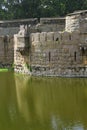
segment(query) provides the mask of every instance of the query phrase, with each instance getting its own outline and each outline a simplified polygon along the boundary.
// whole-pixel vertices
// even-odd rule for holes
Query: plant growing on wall
[[[31,73],[32,71],[31,64],[30,66],[27,62],[25,65],[29,70]]]

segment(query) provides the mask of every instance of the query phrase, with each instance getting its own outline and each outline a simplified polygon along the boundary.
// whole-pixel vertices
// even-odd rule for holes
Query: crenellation
[[[53,42],[54,40],[54,32],[48,32],[47,35],[47,42]]]
[[[38,42],[36,43],[40,42],[40,33],[35,33],[34,38],[34,42]]]
[[[44,32],[40,33],[40,41],[42,44],[47,41],[47,32]]]

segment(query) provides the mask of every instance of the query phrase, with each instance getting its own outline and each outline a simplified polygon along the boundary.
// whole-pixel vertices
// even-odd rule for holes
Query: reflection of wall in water
[[[29,79],[29,77],[25,76],[26,77],[19,76],[15,76],[16,85],[16,89],[17,101],[20,114],[21,113],[27,122],[29,119],[29,114],[30,116],[28,103],[26,97],[27,90],[27,86],[26,85]]]
[[[71,128],[72,127],[76,124],[73,123],[76,122],[81,121],[82,124],[87,126],[86,123],[87,118],[85,112],[87,108],[85,103],[83,103],[83,98],[87,99],[86,94],[85,96],[84,90],[86,89],[83,83],[86,84],[86,80],[81,79],[46,79],[29,79],[21,77],[16,77],[16,86],[17,98],[18,102],[19,110],[23,115],[25,119],[25,120],[30,122],[32,120],[35,124],[34,120],[35,121],[38,123],[45,124],[43,123],[49,122],[46,124],[50,124],[52,125],[52,121],[53,121],[55,117],[55,121],[57,125],[57,127],[59,127],[58,124],[59,124],[61,128],[61,121],[63,124],[66,123],[66,127],[71,124]],[[46,126],[49,130],[49,127],[53,127],[53,126]],[[25,86],[21,86],[21,84],[23,85]],[[36,121],[39,120],[39,122]],[[85,111],[84,109],[85,107]]]

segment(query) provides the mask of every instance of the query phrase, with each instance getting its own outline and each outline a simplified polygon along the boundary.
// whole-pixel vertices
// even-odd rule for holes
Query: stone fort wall
[[[83,70],[83,67],[84,63],[82,53],[80,49],[80,46],[78,46],[78,41],[80,44],[80,37],[81,37],[79,32],[75,32],[71,33],[67,32],[44,32],[41,33],[31,34],[31,53],[30,55],[31,59],[31,63],[32,73],[33,75],[52,76],[82,76],[84,72],[84,76],[85,74],[86,76],[87,72]]]
[[[66,20],[66,25],[65,22],[65,18],[42,18],[38,21],[37,19],[24,20],[20,22],[20,21],[9,22],[5,23],[7,22],[2,23],[1,21],[0,29],[3,29],[2,32],[0,30],[1,40],[1,53],[1,58],[0,56],[1,65],[9,63],[14,64],[14,71],[18,72],[19,73],[23,73],[30,74],[36,76],[56,76],[77,77],[87,77],[87,11],[82,11],[78,12],[67,15]],[[19,24],[20,26],[21,24],[20,29],[19,28]],[[10,31],[11,29],[12,33],[8,31]],[[13,31],[14,29],[15,27],[15,31]],[[15,35],[13,34],[16,33]]]
[[[85,67],[87,63],[87,59],[85,55],[87,55],[87,54],[83,55],[81,48],[83,46],[80,46],[84,39],[82,40],[81,40],[84,36],[85,35],[83,35],[77,31],[73,31],[75,32],[49,32],[35,33],[31,33],[29,41],[29,46],[28,50],[22,46],[22,50],[20,49],[20,45],[18,44],[18,39],[16,35],[15,38],[17,41],[14,43],[17,43],[15,49],[15,61],[14,59],[15,67],[15,71],[20,73],[24,73],[31,74],[35,76],[61,76],[74,77],[78,76],[80,77],[87,76],[87,71],[86,67]],[[25,52],[29,52],[28,54]],[[87,34],[86,36],[84,37],[87,37]],[[21,41],[22,44],[24,45]]]
[[[23,34],[22,40],[20,43],[19,40],[22,35],[19,35],[19,34],[15,36],[15,41],[16,39],[15,46],[16,44],[14,55],[15,53],[15,61],[14,59],[15,67],[15,71],[20,73],[27,73],[36,76],[57,76],[76,77],[87,77],[87,17],[87,11],[80,11],[68,15],[67,14],[65,28],[63,24],[65,20],[64,18],[58,19],[41,19],[40,23],[35,26],[36,32],[34,32],[30,30],[30,34],[25,35],[29,38],[27,43],[29,43],[26,46],[26,38]]]
[[[44,18],[40,19],[40,21],[36,18],[32,19],[28,19],[20,20],[4,21],[0,21],[0,68],[4,68],[6,67],[11,68],[14,63],[15,56],[14,51],[15,53],[14,45],[15,47],[14,42],[14,34],[18,34],[18,33],[20,30],[20,26],[23,25],[28,28],[28,34],[32,33],[41,32],[45,30],[48,32],[52,30],[64,30],[65,24],[65,18]],[[18,60],[19,64],[22,57],[22,59],[23,61],[23,57],[21,56],[21,58]],[[26,59],[25,57],[28,57],[24,55],[24,59]],[[23,37],[19,38],[22,39],[22,38]],[[47,27],[48,25],[48,29]],[[6,38],[7,36],[7,40]]]
[[[13,37],[10,37],[0,36],[0,68],[12,68],[12,66],[14,62],[14,52],[13,54],[14,50],[14,47],[13,40],[14,42]]]

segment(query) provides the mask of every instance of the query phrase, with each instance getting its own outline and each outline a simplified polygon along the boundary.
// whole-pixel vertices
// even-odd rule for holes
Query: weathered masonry
[[[67,15],[66,18],[41,18],[39,22],[38,23],[38,19],[34,19],[19,21],[10,22],[10,24],[4,23],[0,25],[0,28],[4,28],[4,32],[0,32],[2,37],[4,38],[3,42],[4,42],[3,46],[4,50],[6,50],[6,54],[1,54],[7,56],[9,60],[10,54],[9,54],[13,47],[13,54],[11,54],[12,58],[11,65],[13,62],[14,66],[14,71],[18,72],[19,73],[23,73],[32,75],[37,76],[55,76],[76,77],[87,77],[87,10],[83,10],[81,11],[77,11],[73,13]],[[17,30],[13,31],[13,34],[11,35],[7,33],[5,34],[9,28],[10,26],[10,30],[14,29],[15,25]],[[7,60],[4,60],[4,62],[2,57],[2,59],[1,64],[6,62],[5,61]],[[14,42],[14,46],[10,47],[10,45],[13,45],[13,40]],[[12,41],[8,40],[9,38],[10,40],[12,36]],[[4,26],[8,24],[7,28]],[[5,42],[5,37],[7,41],[8,42]],[[2,48],[2,52],[4,52],[3,50]],[[4,43],[8,43],[9,44],[6,44]],[[10,63],[8,60],[7,61]]]
[[[27,20],[22,20],[6,21],[0,21],[0,68],[12,68],[14,65],[14,34],[18,33],[20,29],[20,25],[23,25],[21,24],[29,26],[31,25],[32,27],[32,31],[34,27],[38,22],[37,19],[25,19]]]
[[[25,35],[24,35],[24,39],[26,39],[25,37],[28,37],[29,38],[31,33],[42,32],[46,30],[47,32],[61,30],[61,31],[64,30],[65,26],[65,18],[54,18],[56,19],[50,18],[50,19],[48,18],[44,19],[46,18],[42,18],[41,17],[40,22],[39,22],[37,18],[33,18],[33,19],[15,20],[11,21],[0,21],[0,68],[10,68],[14,66],[14,62],[15,56],[14,51],[15,53],[14,45],[15,47],[14,42],[14,34],[17,34],[20,30],[23,25],[25,30],[27,29],[27,31]],[[22,35],[19,39],[20,43],[20,47],[22,45],[21,42],[25,42],[26,41],[28,42],[28,40],[26,40],[22,41]],[[27,48],[27,52],[29,56],[29,54],[28,50],[29,51]],[[29,45],[31,43],[26,43]],[[20,61],[22,59],[19,59],[19,63]],[[21,36],[21,33],[20,34]]]

